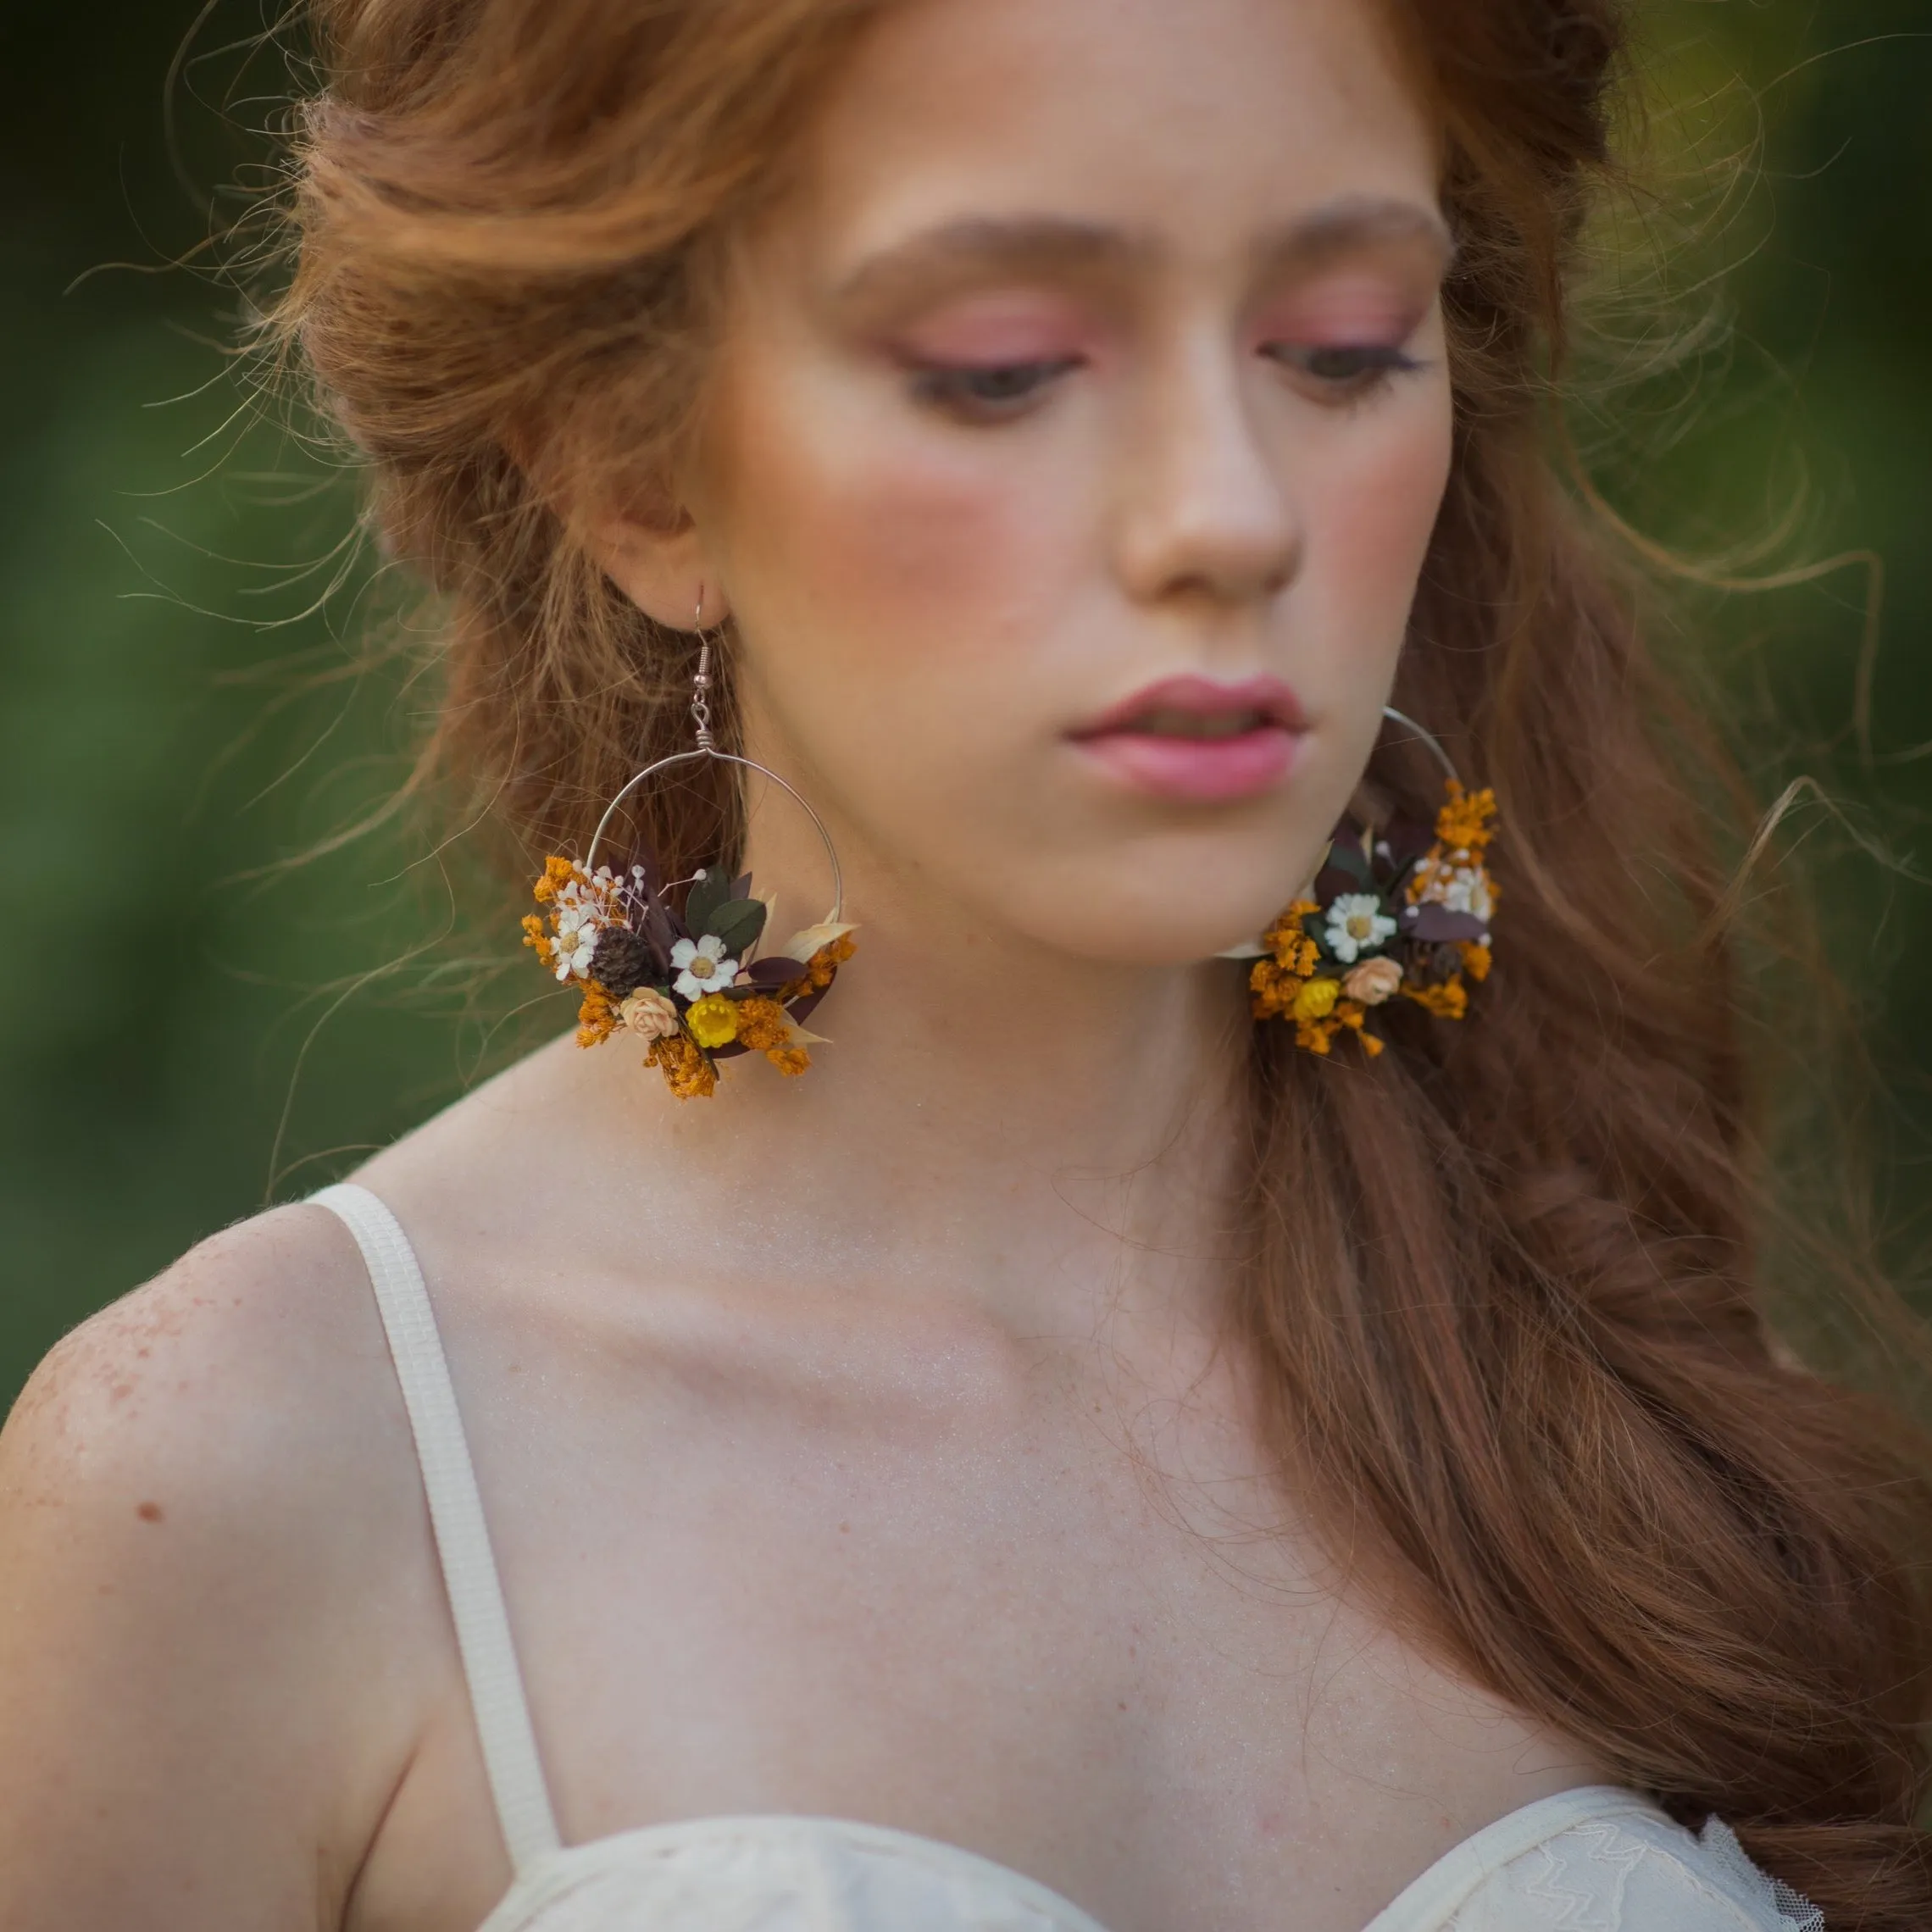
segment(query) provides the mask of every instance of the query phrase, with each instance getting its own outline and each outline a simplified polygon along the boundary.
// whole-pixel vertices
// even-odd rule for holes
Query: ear
[[[669,629],[687,631],[716,627],[730,614],[730,602],[713,569],[708,569],[697,525],[688,516],[669,527],[614,518],[598,522],[587,532],[591,551],[613,583],[651,619]]]

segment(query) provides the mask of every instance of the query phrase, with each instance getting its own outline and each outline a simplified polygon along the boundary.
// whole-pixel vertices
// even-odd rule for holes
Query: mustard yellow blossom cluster
[[[849,927],[834,923],[808,928],[771,958],[755,957],[770,907],[752,896],[749,880],[701,871],[688,881],[681,906],[674,908],[655,864],[639,863],[620,874],[602,865],[594,872],[565,858],[551,858],[533,893],[541,911],[522,920],[525,943],[558,983],[575,983],[580,996],[577,1043],[589,1048],[623,1034],[638,1039],[677,1098],[708,1097],[716,1091],[719,1058],[758,1052],[788,1078],[810,1069],[809,1035],[786,1012],[792,1002],[818,1002],[856,950]]]
[[[1468,1011],[1468,985],[1488,979],[1493,964],[1489,926],[1498,895],[1485,863],[1498,810],[1492,790],[1471,792],[1452,780],[1435,823],[1434,836],[1405,821],[1376,833],[1347,819],[1339,827],[1309,896],[1297,897],[1263,937],[1266,952],[1249,973],[1252,1011],[1257,1019],[1279,1019],[1293,1026],[1298,1047],[1319,1055],[1330,1055],[1337,1039],[1352,1034],[1371,1058],[1385,1044],[1368,1022],[1376,1009],[1399,996],[1439,1018],[1460,1021]]]

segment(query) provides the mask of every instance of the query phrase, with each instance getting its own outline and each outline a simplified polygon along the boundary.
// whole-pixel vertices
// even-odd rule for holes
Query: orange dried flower
[[[653,1044],[643,1063],[658,1068],[672,1093],[679,1099],[713,1096],[718,1081],[715,1069],[688,1035],[680,1032]]]
[[[782,1006],[776,999],[755,996],[739,1002],[739,1042],[760,1052],[786,1077],[796,1077],[808,1070],[812,1062],[807,1050],[792,1043],[791,1030]]]
[[[1468,1000],[1467,990],[1459,974],[1438,985],[1418,986],[1404,985],[1403,995],[1438,1017],[1459,1021],[1466,1016]]]
[[[765,1052],[788,1046],[791,1035],[783,1009],[776,999],[756,996],[737,1002],[738,1023],[736,1037],[740,1042],[752,1051]]]
[[[1319,913],[1322,908],[1314,901],[1296,899],[1262,937],[1271,950],[1274,963],[1287,972],[1304,980],[1313,974],[1319,962],[1319,949],[1314,940],[1305,932],[1302,921]]]
[[[813,989],[823,990],[830,986],[839,967],[851,959],[856,952],[856,943],[849,934],[821,947],[808,963],[808,976]]]
[[[1352,1033],[1370,1058],[1380,1055],[1385,1043],[1364,1028],[1368,1009],[1359,1002],[1345,998],[1338,1001],[1330,1012],[1322,1017],[1297,1022],[1296,1041],[1299,1047],[1322,1056],[1330,1055],[1335,1039],[1345,1031]]]
[[[1464,963],[1464,968],[1470,978],[1479,982],[1487,980],[1493,963],[1491,947],[1468,941],[1461,944],[1459,949]]]
[[[1441,845],[1452,851],[1466,851],[1474,855],[1480,855],[1494,836],[1492,822],[1498,810],[1494,792],[1490,787],[1468,794],[1459,782],[1451,780],[1447,785],[1448,801],[1438,813],[1436,833]]]
[[[1298,1047],[1324,1057],[1330,1054],[1334,1035],[1338,1030],[1338,1024],[1330,1019],[1320,1021],[1300,1023],[1297,1026],[1296,1038]]]
[[[521,922],[525,945],[534,949],[545,969],[553,970],[555,953],[553,943],[545,930],[543,919],[532,913],[525,917]]]
[[[804,976],[785,985],[778,996],[780,1002],[788,1002],[812,992],[825,991],[832,983],[839,966],[850,960],[857,951],[855,942],[849,933],[819,948],[807,963]]]
[[[579,1017],[580,1024],[576,1036],[579,1046],[587,1048],[601,1044],[619,1029],[619,1006],[607,989],[596,982],[586,981]]]
[[[1253,997],[1252,1011],[1257,1019],[1279,1017],[1291,1008],[1294,993],[1301,983],[1270,959],[1257,960],[1250,973],[1249,983]]]
[[[576,875],[577,869],[571,860],[552,855],[547,859],[544,873],[536,882],[533,894],[539,903],[548,903],[554,900],[560,887],[567,884]]]

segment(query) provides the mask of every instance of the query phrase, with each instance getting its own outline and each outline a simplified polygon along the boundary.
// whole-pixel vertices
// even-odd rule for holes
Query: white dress
[[[562,1843],[542,1773],[473,1469],[426,1287],[406,1235],[384,1204],[364,1188],[343,1185],[312,1197],[348,1226],[368,1266],[406,1402],[492,1794],[516,1878],[480,1932],[1107,1932],[1091,1915],[1043,1885],[956,1846],[852,1821],[788,1816],[714,1817],[645,1828],[571,1846]],[[1589,1786],[1537,1801],[1468,1838],[1421,1874],[1363,1932],[1825,1932],[1820,1913],[1755,1866],[1720,1821],[1694,1835],[1639,1793]]]

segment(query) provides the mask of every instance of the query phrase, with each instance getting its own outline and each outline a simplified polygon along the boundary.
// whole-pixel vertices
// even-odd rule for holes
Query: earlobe
[[[696,523],[686,518],[674,529],[659,529],[627,519],[609,519],[596,525],[587,533],[591,552],[614,584],[650,619],[669,630],[714,629],[730,615],[729,599],[706,561]]]

